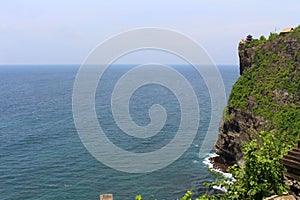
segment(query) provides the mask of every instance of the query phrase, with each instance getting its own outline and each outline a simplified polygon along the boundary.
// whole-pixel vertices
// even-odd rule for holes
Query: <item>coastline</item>
[[[219,162],[220,158],[218,154],[214,153],[210,153],[207,155],[208,156],[204,158],[203,163],[204,164],[214,171],[218,173],[220,173],[224,176],[231,179],[233,177],[231,173],[228,173],[227,168],[228,170],[228,165],[226,165],[226,163]]]
[[[217,161],[214,161],[219,159],[215,159],[219,157],[218,154],[214,153],[209,153],[207,157],[203,160],[203,164],[205,164],[210,169],[211,169],[216,172],[221,174],[223,176],[232,180],[233,181],[235,180],[232,175],[232,174],[227,172],[227,168],[229,167],[216,162]],[[226,189],[220,186],[213,186],[212,188],[214,189],[214,193],[223,193],[227,191]],[[223,170],[226,168],[226,171]]]

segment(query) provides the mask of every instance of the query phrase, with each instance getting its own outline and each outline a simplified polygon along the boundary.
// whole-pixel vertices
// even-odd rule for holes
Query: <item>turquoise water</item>
[[[201,182],[210,180],[214,177],[208,173],[207,168],[197,154],[208,126],[211,106],[207,89],[202,79],[192,68],[185,66],[174,66],[174,68],[183,74],[191,83],[197,95],[201,112],[198,134],[189,149],[176,161],[167,167],[151,173],[134,174],[117,171],[104,165],[89,154],[81,142],[75,128],[72,113],[72,95],[73,83],[79,66],[73,65],[37,66],[24,65],[14,66],[0,66],[0,199],[99,199],[99,193],[113,193],[115,199],[134,199],[135,194],[141,194],[148,200],[152,195],[159,199],[175,199],[183,195],[185,190],[193,188],[200,193],[206,192]],[[96,101],[96,108],[99,121],[110,140],[116,145],[129,151],[138,152],[148,152],[156,150],[166,145],[175,135],[180,119],[178,102],[168,89],[158,86],[144,86],[133,95],[130,110],[133,120],[140,125],[145,125],[149,122],[149,118],[145,117],[151,104],[158,103],[164,106],[169,116],[163,129],[158,135],[147,139],[134,138],[123,133],[114,122],[109,105],[109,97],[115,83],[131,66],[118,65],[113,67],[108,70],[102,80],[104,87],[97,88]],[[238,66],[219,66],[224,82],[227,95],[238,76]],[[162,95],[155,95],[158,91]]]

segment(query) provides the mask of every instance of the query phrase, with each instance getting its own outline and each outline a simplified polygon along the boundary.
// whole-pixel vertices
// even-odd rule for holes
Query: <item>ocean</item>
[[[144,199],[174,199],[179,198],[190,188],[200,194],[204,193],[206,189],[201,182],[213,180],[214,176],[208,172],[208,166],[203,163],[205,159],[199,157],[199,150],[208,127],[211,111],[210,100],[208,90],[203,80],[192,67],[183,65],[174,65],[173,67],[189,80],[199,101],[200,113],[200,125],[196,136],[191,145],[180,158],[168,166],[153,172],[143,173],[129,173],[110,168],[97,160],[90,154],[81,141],[75,127],[72,111],[72,94],[74,81],[80,65],[1,65],[0,70],[0,199],[39,199],[43,200],[66,199],[99,199],[99,195],[105,193],[112,193],[115,199],[134,199],[136,194],[141,194]],[[110,107],[110,95],[116,83],[132,66],[128,65],[113,65],[105,74],[101,80],[96,95],[96,109],[99,122],[110,141],[115,145],[127,151],[138,153],[150,152],[160,149],[170,142],[176,133],[180,122],[180,109],[178,101],[171,91],[158,85],[143,86],[132,95],[130,107],[130,113],[134,121],[139,125],[143,126],[149,123],[148,109],[154,104],[160,104],[165,108],[168,118],[162,130],[157,135],[150,138],[135,138],[124,133],[115,123]],[[218,66],[224,82],[227,96],[229,95],[232,86],[239,76],[238,66],[234,65]],[[219,122],[213,122],[217,126]]]

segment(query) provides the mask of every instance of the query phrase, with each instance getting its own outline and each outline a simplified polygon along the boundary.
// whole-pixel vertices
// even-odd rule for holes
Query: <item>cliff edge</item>
[[[300,130],[300,75],[299,71],[300,65],[300,25],[291,32],[282,34],[277,34],[271,33],[267,40],[263,37],[249,41],[243,41],[239,43],[238,51],[240,62],[240,73],[241,75],[233,87],[228,101],[228,105],[224,110],[222,119],[220,123],[218,138],[215,145],[215,151],[220,156],[218,160],[222,160],[227,164],[231,165],[236,163],[240,165],[244,163],[243,159],[242,148],[243,142],[247,143],[253,139],[257,138],[259,132],[264,130],[268,131],[272,130],[279,133],[284,137],[284,141],[292,145],[299,138]]]

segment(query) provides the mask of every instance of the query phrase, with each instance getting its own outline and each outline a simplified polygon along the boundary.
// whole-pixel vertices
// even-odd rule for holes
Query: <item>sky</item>
[[[237,46],[240,40],[249,34],[258,37],[262,35],[268,36],[270,32],[279,32],[282,28],[294,27],[300,24],[300,0],[294,0],[251,0],[246,1],[238,0],[128,0],[80,0],[8,0],[0,0],[0,64],[81,64],[97,45],[116,34],[133,29],[145,27],[154,27],[171,29],[187,35],[201,45],[216,64],[238,64]],[[132,56],[123,62],[141,63],[151,56],[146,53],[144,55]],[[160,59],[167,61],[174,62],[167,56]]]

